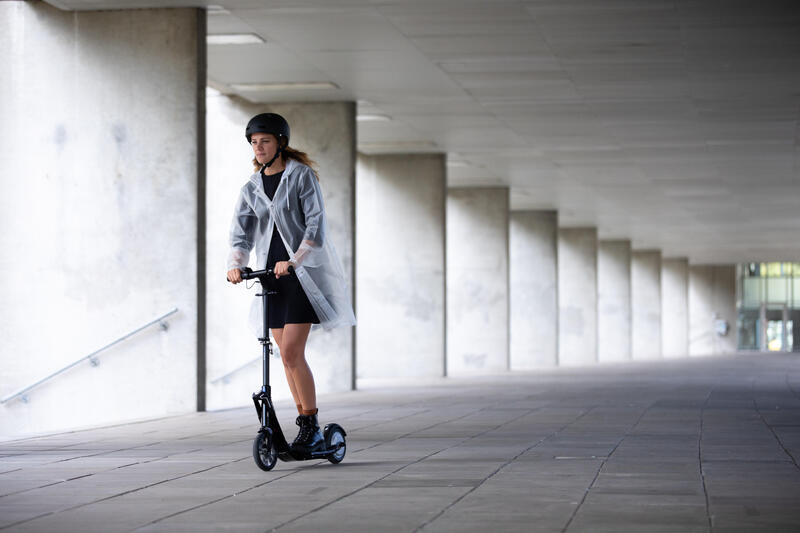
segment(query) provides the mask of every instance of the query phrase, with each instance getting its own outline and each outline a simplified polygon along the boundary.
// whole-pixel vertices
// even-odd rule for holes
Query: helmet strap
[[[271,160],[264,165],[265,168],[269,168],[274,162],[281,154],[284,148],[280,147],[277,151],[276,153]]]

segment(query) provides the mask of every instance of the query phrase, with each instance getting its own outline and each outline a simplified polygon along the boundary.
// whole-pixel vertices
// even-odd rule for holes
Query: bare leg
[[[283,360],[284,362],[284,368],[289,388],[296,405],[301,405],[300,397],[299,397],[295,383],[289,368],[286,365],[283,355],[284,350],[283,345],[283,328],[273,328],[271,330],[274,338],[277,344]]]
[[[305,347],[310,330],[311,324],[286,324],[283,329],[280,346],[281,350],[281,355],[290,385],[294,383],[293,395],[296,391],[295,402],[302,405],[303,410],[316,410],[316,402],[315,385],[312,372],[305,359]]]

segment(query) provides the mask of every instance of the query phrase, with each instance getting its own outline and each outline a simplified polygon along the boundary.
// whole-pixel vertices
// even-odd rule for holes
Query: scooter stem
[[[262,368],[263,374],[262,387],[262,391],[266,392],[269,386],[269,357],[272,353],[272,346],[268,326],[268,288],[262,284],[262,291],[259,295],[262,299],[263,329],[263,337],[259,339],[262,345]]]

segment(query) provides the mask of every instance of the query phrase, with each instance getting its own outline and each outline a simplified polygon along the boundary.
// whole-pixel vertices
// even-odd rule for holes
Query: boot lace
[[[306,443],[310,441],[314,433],[314,428],[309,419],[298,416],[296,423],[300,428],[297,436],[293,442],[294,445]]]

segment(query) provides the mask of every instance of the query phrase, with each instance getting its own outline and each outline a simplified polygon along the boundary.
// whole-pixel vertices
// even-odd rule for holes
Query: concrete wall
[[[558,317],[557,282],[557,213],[553,211],[518,211],[510,213],[509,246],[509,298],[510,320],[509,325],[510,369],[515,370],[526,370],[538,368],[553,367],[557,365]]]
[[[444,375],[445,335],[445,217],[446,182],[445,157],[441,154],[400,154],[394,155],[358,156],[356,179],[356,248],[359,252],[356,259],[357,294],[356,305],[359,312],[359,324],[357,330],[357,378],[417,377],[436,377]]]
[[[631,359],[631,244],[629,240],[600,240],[598,247],[598,361],[603,362],[625,361]]]
[[[509,197],[507,188],[453,188],[448,190],[447,201],[446,273],[447,375],[477,372],[508,370],[508,257]]]
[[[228,233],[233,209],[239,190],[252,173],[252,151],[243,135],[247,121],[258,112],[276,112],[287,118],[291,128],[290,145],[306,152],[317,162],[331,237],[347,272],[352,280],[354,249],[355,115],[355,104],[348,102],[260,105],[217,94],[207,99],[208,163],[207,303],[208,313],[207,343],[208,409],[215,409],[248,404],[252,392],[261,386],[260,346],[247,325],[248,312],[255,290],[246,290],[244,285],[232,286],[225,281],[225,262],[228,251]],[[353,358],[354,336],[352,327],[330,331],[312,331],[307,346],[307,358],[314,373],[318,392],[350,390],[353,380]],[[282,366],[277,358],[272,366],[271,380],[274,398],[290,397]],[[232,376],[227,383],[214,380],[255,358],[259,359]]]
[[[192,9],[62,12],[42,2],[0,2],[0,166],[3,178],[0,182],[0,294],[0,396],[6,395],[83,356],[176,306],[180,310],[167,332],[152,327],[106,352],[96,369],[84,363],[30,393],[30,403],[13,402],[0,408],[0,432],[3,436],[63,429],[195,410],[197,403],[198,320],[203,310],[197,306],[199,233],[203,213],[198,201],[202,196],[202,105],[205,88],[205,11]]]
[[[589,364],[597,362],[597,316],[598,312],[597,293],[597,262],[598,244],[596,228],[560,228],[558,236],[558,259],[559,339],[559,366],[569,366]]]
[[[689,270],[689,354],[693,356],[736,352],[737,347],[736,330],[737,317],[736,304],[736,277],[734,265],[690,265]],[[715,322],[718,318],[727,321],[729,328],[727,335],[721,336],[715,332]]]
[[[658,359],[662,357],[661,344],[661,253],[657,251],[642,251],[632,251],[631,260],[631,294],[632,316],[632,359],[639,360]]]
[[[662,309],[662,353],[665,358],[674,357],[685,357],[688,353],[688,260],[684,258],[662,259],[661,281]]]

